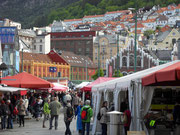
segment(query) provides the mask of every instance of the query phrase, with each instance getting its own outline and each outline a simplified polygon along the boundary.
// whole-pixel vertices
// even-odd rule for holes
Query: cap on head
[[[90,100],[86,100],[85,103],[86,105],[90,105]]]

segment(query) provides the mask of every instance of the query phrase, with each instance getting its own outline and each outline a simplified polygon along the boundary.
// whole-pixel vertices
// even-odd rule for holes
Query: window
[[[82,50],[82,48],[79,48],[78,51],[81,52]]]
[[[137,56],[137,66],[140,67],[141,67],[141,56]]]
[[[36,45],[34,45],[34,50],[36,50]]]
[[[127,66],[127,57],[125,55],[122,59],[122,66],[125,67]]]
[[[42,43],[42,39],[40,39],[40,43]]]
[[[90,41],[86,41],[87,46],[89,43],[90,45]]]
[[[84,37],[84,35],[81,35],[81,37]]]
[[[42,45],[40,45],[39,51],[42,52]]]
[[[165,43],[168,44],[168,42]]]
[[[134,56],[135,55],[131,54],[129,60],[130,58],[130,66],[133,67],[134,65]]]
[[[91,50],[88,48],[86,48],[86,51],[89,52]]]
[[[172,39],[172,44],[174,45],[176,43],[176,39]]]
[[[105,52],[105,48],[103,48],[102,52],[104,53]]]

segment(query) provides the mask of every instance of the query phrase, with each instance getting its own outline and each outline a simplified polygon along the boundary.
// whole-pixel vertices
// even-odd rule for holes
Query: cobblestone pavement
[[[65,128],[66,130],[65,126],[63,118],[64,118],[63,114],[60,114],[59,118],[58,129],[59,130],[51,129],[53,130],[49,130],[49,121],[46,122],[46,124],[47,128],[42,128],[42,121],[44,120],[37,121],[34,119],[25,120],[25,127],[19,127],[19,126],[15,121],[14,124],[14,129],[6,129],[2,131],[1,129],[0,131],[0,135],[64,135],[65,133]],[[72,134],[73,135],[78,135],[77,131],[76,130],[76,121],[74,118],[70,126],[70,127]]]

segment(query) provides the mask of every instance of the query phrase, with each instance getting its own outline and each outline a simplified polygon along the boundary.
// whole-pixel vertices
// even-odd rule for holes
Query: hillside
[[[137,1],[137,4],[138,8],[147,6],[150,7],[154,5],[166,6],[169,4],[175,3],[178,4],[180,0],[165,0],[167,1],[161,0],[31,0],[0,0],[0,14],[1,18],[8,18],[21,23],[23,27],[28,28],[34,26],[44,26],[50,24],[54,19],[59,20],[76,18],[80,18],[86,15],[103,14],[108,11],[112,11],[126,9],[129,7],[135,7],[135,1]]]

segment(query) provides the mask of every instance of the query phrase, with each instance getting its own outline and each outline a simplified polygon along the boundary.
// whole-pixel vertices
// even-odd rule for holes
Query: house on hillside
[[[104,22],[105,20],[105,19],[104,15],[91,15],[87,16],[84,16],[82,20],[84,22],[82,23],[91,22]]]
[[[155,39],[155,41],[154,39],[151,43],[150,41],[149,49],[154,50],[172,50],[174,45],[178,39],[179,41],[180,39],[180,33],[179,29],[172,28],[174,29],[170,29],[164,32],[160,32]]]
[[[106,21],[112,20],[118,17],[123,15],[127,15],[133,13],[129,10],[120,10],[122,11],[118,11],[106,12],[104,16]]]
[[[168,24],[168,17],[167,17],[164,15],[159,15],[156,19],[156,25],[162,27],[163,27]]]

